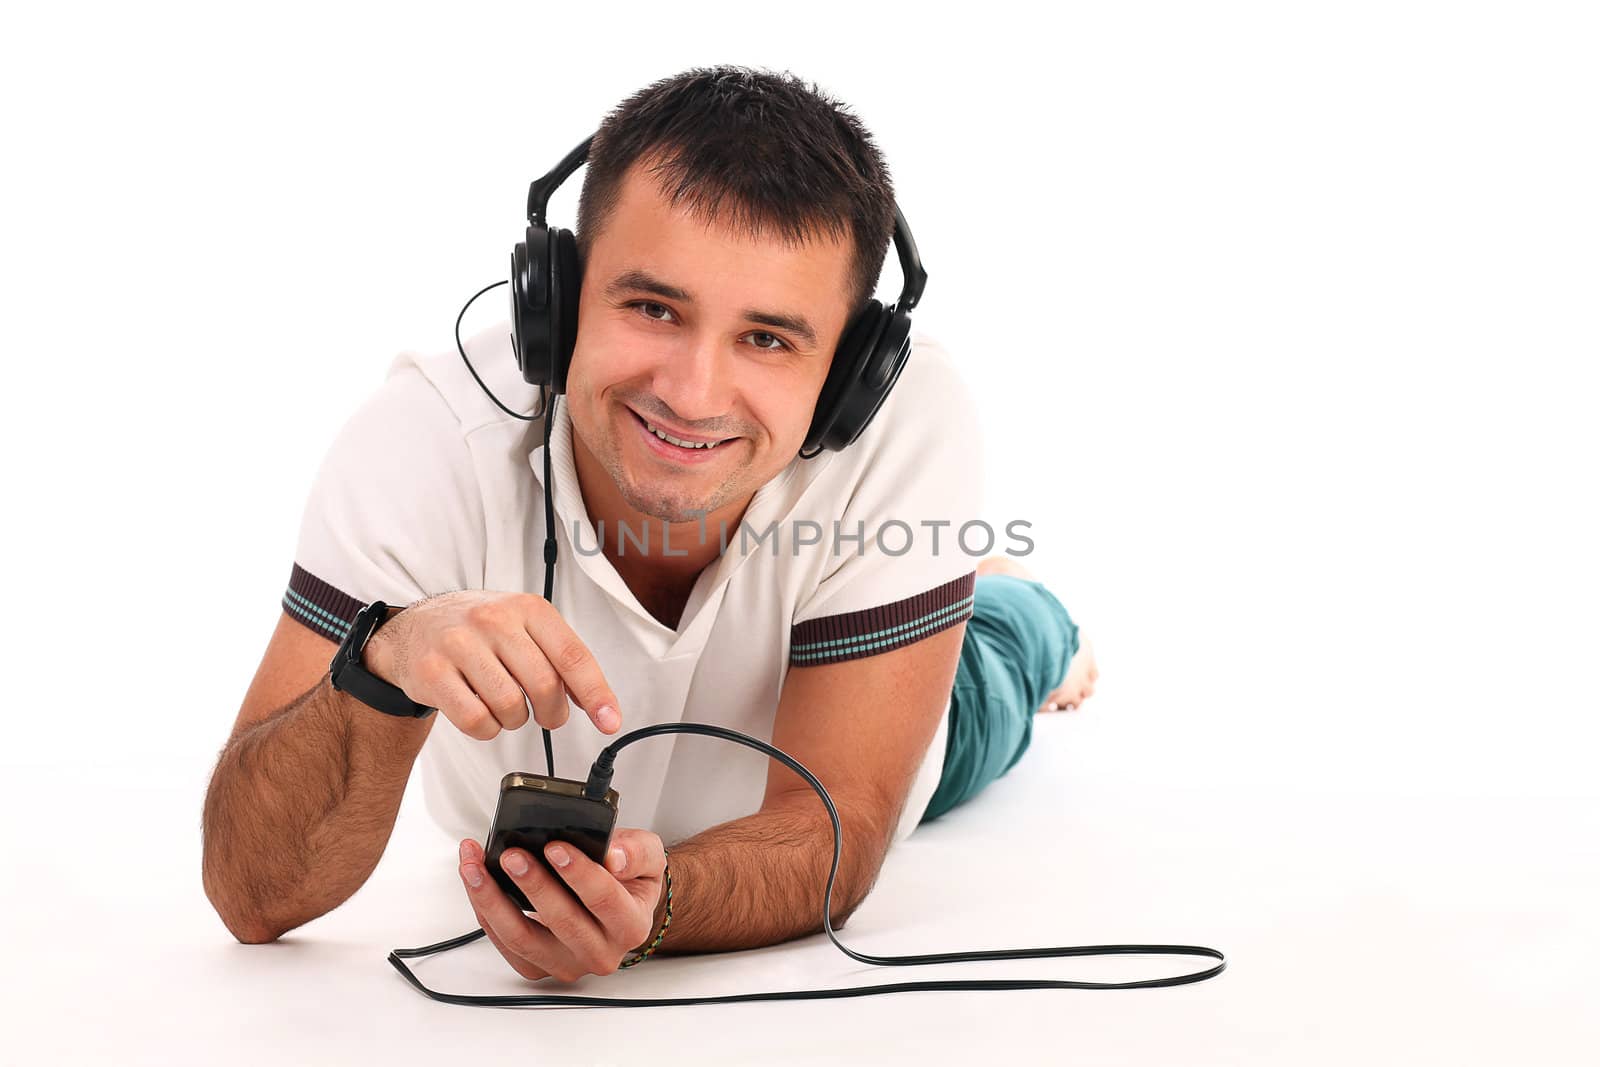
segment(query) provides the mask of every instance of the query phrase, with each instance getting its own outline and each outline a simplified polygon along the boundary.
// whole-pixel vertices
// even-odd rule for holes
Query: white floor
[[[199,782],[135,780],[96,790],[48,768],[14,769],[0,787],[12,855],[4,869],[7,1023],[0,1046],[4,1063],[400,1063],[495,1062],[526,1055],[547,1063],[671,1061],[992,1062],[1010,1052],[1097,1064],[1600,1063],[1593,961],[1599,946],[1600,824],[1591,802],[1499,798],[1455,799],[1131,788],[1090,767],[1073,746],[1083,723],[1055,715],[1040,720],[1030,755],[976,800],[919,832],[891,855],[873,895],[839,936],[855,950],[881,954],[1127,942],[1207,944],[1228,954],[1228,970],[1200,985],[1133,991],[918,992],[849,1000],[614,1010],[491,1009],[437,1005],[412,990],[385,960],[389,948],[422,945],[474,928],[456,876],[452,842],[425,820],[413,785],[389,850],[371,881],[342,907],[269,946],[239,946],[216,918],[199,888]],[[721,956],[663,959],[567,990],[631,997],[815,988],[929,978],[1034,976],[1112,980],[1200,969],[1196,959],[1055,960],[890,969],[855,964],[821,935],[779,947]],[[417,965],[425,983],[462,993],[531,992],[484,940]],[[23,837],[48,796],[54,835]]]

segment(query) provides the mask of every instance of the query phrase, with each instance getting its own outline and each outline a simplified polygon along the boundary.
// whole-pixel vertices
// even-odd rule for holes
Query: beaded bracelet
[[[650,956],[660,944],[672,920],[672,882],[669,864],[664,864],[664,876],[666,900],[666,907],[664,920],[661,928],[652,942],[645,951],[630,959],[624,960],[619,964],[619,968],[627,968],[641,962]]]

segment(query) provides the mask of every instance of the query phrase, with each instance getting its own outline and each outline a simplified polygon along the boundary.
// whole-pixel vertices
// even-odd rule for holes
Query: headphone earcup
[[[551,381],[553,392],[565,395],[568,375],[576,340],[579,296],[581,292],[581,268],[576,241],[572,232],[565,229],[551,230],[551,304],[552,312],[550,338],[552,358]]]
[[[836,443],[832,447],[842,449],[849,446],[864,432],[892,390],[909,356],[910,350],[910,315],[891,308],[880,314],[881,328],[877,331],[871,350],[858,382],[841,397],[840,410],[830,435]]]
[[[518,367],[526,383],[537,386],[548,385],[550,377],[550,310],[548,234],[544,227],[528,226],[525,241],[514,246],[511,259],[510,297],[513,347]]]
[[[838,416],[841,398],[858,375],[862,364],[871,351],[870,345],[881,324],[882,305],[874,299],[861,308],[846,327],[837,346],[826,378],[817,400],[812,421],[802,448],[805,453],[827,446],[825,442]]]
[[[877,300],[870,301],[847,330],[824,388],[806,443],[806,451],[819,447],[839,451],[852,444],[869,425],[896,382],[910,353],[910,314],[893,307],[885,309]],[[833,371],[844,369],[844,377],[835,381]]]

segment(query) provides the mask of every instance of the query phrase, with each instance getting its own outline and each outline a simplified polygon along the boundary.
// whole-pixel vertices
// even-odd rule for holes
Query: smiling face
[[[852,243],[819,235],[802,245],[788,246],[775,233],[753,238],[728,225],[726,215],[709,225],[683,206],[672,206],[642,164],[636,162],[623,181],[618,202],[590,246],[580,295],[579,328],[564,399],[573,423],[575,462],[592,519],[647,516],[671,523],[697,522],[691,510],[704,510],[710,522],[736,521],[754,492],[784,468],[801,448],[849,310],[846,290]],[[689,443],[716,443],[710,448],[684,446]],[[664,440],[651,426],[679,442]]]

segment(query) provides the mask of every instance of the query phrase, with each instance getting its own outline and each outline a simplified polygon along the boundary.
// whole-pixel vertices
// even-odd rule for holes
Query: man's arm
[[[831,923],[838,930],[873,887],[911,786],[948,703],[966,627],[964,621],[902,648],[845,662],[790,668],[780,698],[772,744],[795,758],[823,783],[839,812],[843,838]],[[822,800],[801,776],[771,759],[768,784],[760,812],[715,826],[668,849],[674,889],[672,924],[657,953],[727,951],[777,943],[821,931],[825,887],[833,852],[832,824]]]
[[[330,687],[327,668],[338,645],[285,616],[280,619],[208,786],[203,813],[203,881],[206,894],[231,933],[242,943],[264,943],[337,907],[365,883],[386,847],[413,764],[438,714],[414,721],[385,715]]]

